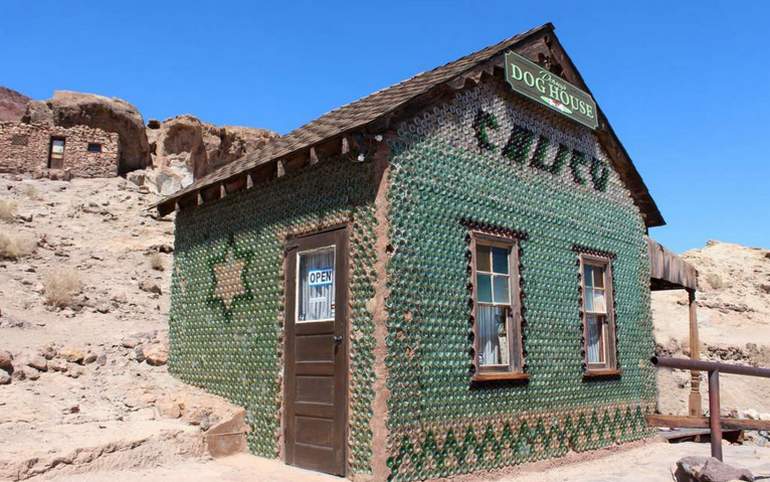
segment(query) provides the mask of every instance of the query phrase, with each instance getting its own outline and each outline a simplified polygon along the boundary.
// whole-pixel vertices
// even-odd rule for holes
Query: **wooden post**
[[[720,405],[719,382],[719,370],[709,370],[708,375],[709,399],[709,409],[711,456],[723,462],[722,445],[722,431],[720,421]]]
[[[689,336],[690,358],[694,360],[699,360],[699,339],[697,319],[696,297],[694,289],[687,289],[689,301]],[[702,401],[700,393],[700,372],[693,370],[691,373],[691,388],[688,406],[690,416],[702,416]]]

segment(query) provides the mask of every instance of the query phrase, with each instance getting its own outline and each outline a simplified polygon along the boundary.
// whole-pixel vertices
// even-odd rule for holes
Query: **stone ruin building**
[[[69,176],[84,177],[108,177],[118,175],[118,170],[120,154],[118,134],[107,132],[101,129],[80,125],[68,128],[41,124],[29,124],[18,122],[0,122],[0,172],[20,173],[25,172],[46,176],[58,172],[65,173]]]

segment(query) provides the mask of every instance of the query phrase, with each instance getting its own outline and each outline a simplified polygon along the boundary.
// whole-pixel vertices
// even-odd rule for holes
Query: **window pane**
[[[335,280],[334,265],[335,254],[333,247],[322,250],[299,254],[298,299],[298,306],[297,321],[313,321],[334,319],[335,314],[334,295],[334,284]]]
[[[477,331],[479,338],[479,350],[478,357],[480,366],[497,365],[509,365],[509,356],[507,326],[507,316],[508,308],[485,305],[479,305],[477,309]]]
[[[477,274],[477,302],[483,302],[492,303],[492,295],[491,276],[487,274]]]
[[[503,248],[493,247],[492,249],[493,271],[496,273],[508,274],[509,270],[509,250]]]
[[[592,267],[588,265],[584,265],[584,272],[583,279],[585,287],[589,287],[593,286],[593,282],[592,277],[593,269]]]
[[[594,311],[593,294],[593,290],[587,287],[583,292],[584,304],[584,309],[586,312],[590,312]]]
[[[606,303],[605,294],[604,290],[600,289],[593,289],[593,311],[601,313],[607,313],[607,308]]]
[[[596,267],[594,267],[594,286],[600,288],[604,288],[604,276],[605,272],[604,268]]]
[[[490,257],[490,246],[477,245],[476,263],[477,263],[476,267],[477,271],[491,272]]]
[[[510,303],[509,295],[510,291],[508,282],[509,280],[508,276],[494,276],[493,280],[494,296],[494,303],[503,303],[505,304]]]
[[[587,359],[589,363],[604,363],[603,332],[603,316],[588,315],[586,320],[588,333],[587,334],[586,346],[587,350]]]

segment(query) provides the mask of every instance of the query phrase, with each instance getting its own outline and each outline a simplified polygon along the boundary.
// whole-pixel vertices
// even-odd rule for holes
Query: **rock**
[[[191,115],[181,115],[164,120],[157,129],[149,129],[147,133],[148,139],[155,147],[154,167],[168,168],[175,164],[184,167],[197,179],[232,161],[261,148],[273,139],[277,138],[278,134],[264,129],[230,126],[219,127],[206,123]]]
[[[134,106],[123,100],[91,94],[67,91],[55,91],[53,97],[46,102],[50,112],[50,122],[57,126],[68,127],[83,125],[117,133],[119,137],[119,148],[120,152],[119,173],[123,174],[135,169],[142,169],[150,163],[149,145],[142,116]],[[48,113],[39,105],[34,109],[28,108],[24,118],[30,121],[35,117],[39,121],[47,122],[44,118]]]
[[[105,366],[107,361],[107,357],[105,353],[101,353],[97,358],[96,360],[96,364],[99,366]]]
[[[83,364],[90,364],[96,361],[98,357],[97,357],[96,353],[90,352],[88,352],[85,356],[83,360]]]
[[[11,375],[9,375],[6,371],[0,370],[0,385],[6,385],[11,383]]]
[[[25,113],[27,108],[27,104],[32,100],[30,98],[18,92],[8,88],[0,86],[0,122],[6,121],[17,122],[21,120]]]
[[[172,399],[165,398],[158,401],[155,405],[157,409],[160,416],[167,418],[174,418],[172,419],[180,418],[182,414],[180,404]]]
[[[132,358],[136,360],[139,364],[145,360],[145,357],[142,345],[137,345],[132,352],[133,356]]]
[[[124,338],[121,341],[121,346],[131,349],[135,348],[136,346],[140,344],[140,340],[135,337],[132,336]]]
[[[51,371],[61,372],[65,372],[68,370],[68,366],[67,362],[61,359],[53,359],[48,362],[48,369]]]
[[[142,280],[139,285],[139,288],[143,291],[160,295],[162,294],[162,290],[154,281],[148,279]]]
[[[48,362],[47,362],[46,358],[40,355],[36,355],[31,357],[27,362],[26,365],[40,371],[47,371],[47,366]]]
[[[245,420],[245,410],[241,409],[232,416],[232,418],[225,420],[213,426],[207,431],[205,439],[209,453],[215,458],[231,455],[241,452],[246,452],[248,449],[246,434],[251,430]]]
[[[6,372],[11,373],[13,372],[13,355],[8,351],[0,350],[0,369]]]
[[[46,101],[31,100],[27,105],[25,113],[23,115],[22,122],[40,124],[51,126],[53,125],[53,114],[50,107]]]
[[[693,456],[681,458],[676,464],[673,471],[674,479],[678,482],[718,482],[741,481],[755,481],[752,473],[746,469],[733,467],[724,463],[713,457]]]
[[[29,366],[24,366],[22,370],[25,376],[25,379],[30,380],[32,381],[37,380],[40,378],[40,372],[34,368],[33,368]]]
[[[146,175],[145,174],[145,170],[137,170],[130,172],[126,174],[126,180],[138,186],[143,186],[145,182]]]
[[[165,365],[168,360],[168,350],[165,345],[159,344],[145,345],[143,349],[143,354],[147,364],[154,366],[158,366]]]
[[[13,374],[11,375],[12,379],[18,381],[22,381],[26,379],[26,375],[23,369],[23,367],[21,367],[21,368],[14,370]]]
[[[82,368],[78,365],[74,364],[69,364],[67,368],[66,374],[68,377],[75,378],[79,378],[84,372]]]
[[[85,357],[85,353],[78,349],[69,347],[63,349],[59,352],[59,356],[68,362],[82,364]]]

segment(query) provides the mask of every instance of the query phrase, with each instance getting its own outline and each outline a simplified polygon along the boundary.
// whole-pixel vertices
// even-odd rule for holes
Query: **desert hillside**
[[[29,179],[2,174],[0,182],[0,441],[0,480],[23,480],[33,477],[51,477],[97,470],[152,466],[204,455],[204,431],[232,415],[234,408],[218,398],[176,381],[166,370],[169,271],[172,265],[173,219],[156,220],[146,206],[158,198],[145,187],[138,187],[122,178],[100,179],[74,179],[70,182]]]
[[[699,270],[699,291],[697,295],[698,318],[702,357],[706,359],[770,367],[770,250],[714,241],[709,241],[705,247],[688,251],[681,256]],[[653,292],[652,301],[655,334],[660,352],[675,355],[689,354],[688,338],[689,330],[687,295],[684,291]],[[756,416],[752,408],[770,419],[770,380],[722,374],[722,408],[727,414],[731,411]],[[688,373],[664,370],[659,372],[659,404],[662,412],[685,414],[687,395],[690,389]],[[706,404],[706,384],[702,382],[701,387]]]

